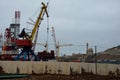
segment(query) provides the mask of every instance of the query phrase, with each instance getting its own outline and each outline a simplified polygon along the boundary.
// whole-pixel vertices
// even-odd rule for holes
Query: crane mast
[[[54,27],[52,27],[52,34],[54,42],[55,50],[56,54],[56,58],[58,62],[59,60],[59,41],[57,45],[57,43],[55,33]]]
[[[54,27],[52,27],[52,34],[54,42],[54,43],[56,54],[56,56],[58,56],[57,52],[58,54],[57,49],[59,46],[57,44],[55,33]]]

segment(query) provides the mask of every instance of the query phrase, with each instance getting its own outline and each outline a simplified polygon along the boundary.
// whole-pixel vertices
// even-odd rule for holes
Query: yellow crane
[[[44,14],[46,13],[47,17],[49,17],[47,10],[47,5],[49,4],[45,5],[42,1],[41,5],[42,4],[41,10],[36,21],[32,30],[32,31],[31,35],[29,35],[25,32],[25,28],[24,28],[19,36],[20,37],[24,38],[22,39],[20,39],[16,40],[17,47],[20,48],[18,47],[22,48],[21,47],[23,48],[21,53],[20,53],[16,59],[19,59],[22,54],[23,56],[24,52],[26,57],[27,54],[29,59],[29,54],[34,55],[36,55],[34,53],[34,49],[36,45],[37,38],[38,34],[39,26],[41,23],[43,19]]]
[[[35,32],[36,34],[38,27],[39,29],[39,25],[41,24],[41,22],[43,19],[44,14],[46,13],[47,17],[49,17],[47,10],[47,6],[42,2],[42,8],[36,22],[35,23],[34,27],[30,36],[30,40],[31,38],[32,42],[35,36]]]
[[[17,42],[18,41],[17,45],[18,43],[18,46],[23,46],[27,45],[27,42],[26,44],[21,42],[24,42],[26,39],[27,41],[25,42],[29,41],[31,41],[31,43],[36,43],[35,40],[36,42],[37,38],[39,26],[41,23],[43,19],[44,14],[46,13],[47,17],[49,17],[47,10],[47,6],[42,2],[42,5],[41,10],[37,19],[32,30],[32,31],[31,35],[29,35],[25,32],[25,28],[24,28],[19,36],[20,37],[25,38],[23,40],[19,40],[18,38]],[[20,41],[21,44],[19,44]],[[24,44],[25,44],[26,45],[24,45]],[[30,44],[28,44],[28,45],[29,45]]]

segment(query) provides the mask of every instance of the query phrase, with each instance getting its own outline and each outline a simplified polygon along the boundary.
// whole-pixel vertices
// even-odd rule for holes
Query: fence
[[[94,63],[82,63],[66,62],[42,62],[26,61],[0,61],[0,66],[4,69],[2,70],[6,73],[17,74],[15,73],[20,74],[61,74],[65,75],[76,74],[81,74],[83,72],[91,73],[96,74],[97,71],[97,74],[102,75],[107,75],[111,73],[109,72],[115,73],[113,74],[117,74],[119,71],[120,73],[119,69],[120,71],[120,65],[114,64],[99,64],[98,62],[96,66]]]

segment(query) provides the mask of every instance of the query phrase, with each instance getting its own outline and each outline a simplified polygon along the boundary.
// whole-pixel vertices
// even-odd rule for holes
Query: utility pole
[[[86,54],[88,54],[88,46],[89,46],[87,42],[86,44]]]
[[[95,66],[96,76],[97,74],[97,46],[95,46]]]

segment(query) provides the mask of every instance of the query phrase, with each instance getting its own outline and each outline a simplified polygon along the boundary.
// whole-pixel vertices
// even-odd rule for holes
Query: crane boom
[[[38,28],[39,28],[39,24],[40,25],[44,15],[46,12],[47,17],[49,17],[47,10],[47,6],[42,2],[42,7],[39,15],[35,23],[34,27],[30,36],[30,40],[33,41],[34,38]]]
[[[60,47],[69,46],[73,46],[73,44],[60,44]]]
[[[55,51],[57,47],[58,47],[56,39],[54,27],[52,27],[52,34],[54,42],[55,47]],[[57,50],[56,53],[57,55]]]

